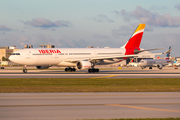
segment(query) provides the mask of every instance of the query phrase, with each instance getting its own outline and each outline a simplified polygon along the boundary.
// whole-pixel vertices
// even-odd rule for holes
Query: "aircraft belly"
[[[31,57],[31,59],[26,59],[24,64],[27,65],[36,65],[34,66],[42,65],[40,66],[45,65],[57,65],[60,61],[60,59],[51,57],[52,56],[39,56],[35,57]]]
[[[117,63],[120,61],[118,60],[113,60],[115,61],[109,60],[105,60],[101,61],[95,64],[100,65],[105,65]]]
[[[68,62],[63,61],[58,64],[56,65],[62,67],[68,67],[66,66],[72,67],[76,67],[76,63]]]

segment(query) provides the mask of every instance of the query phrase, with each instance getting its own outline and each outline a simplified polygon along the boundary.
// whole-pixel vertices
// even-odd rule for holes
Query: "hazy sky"
[[[15,45],[19,48],[23,48],[25,44],[32,45],[37,48],[41,44],[52,44],[57,47],[61,47],[80,48],[89,46],[100,47],[120,47],[124,45],[128,40],[132,34],[139,23],[145,23],[146,27],[141,44],[141,48],[147,49],[163,47],[167,48],[164,50],[154,52],[164,52],[170,45],[173,49],[170,55],[174,57],[178,56],[180,57],[180,10],[180,0],[153,0],[149,1],[145,0],[35,0],[1,0],[0,9],[0,46],[8,46]]]

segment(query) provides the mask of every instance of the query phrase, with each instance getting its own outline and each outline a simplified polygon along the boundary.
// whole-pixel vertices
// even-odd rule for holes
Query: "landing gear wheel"
[[[23,69],[23,73],[27,73],[27,69]]]
[[[68,72],[75,72],[77,70],[74,68],[65,68],[65,71]]]
[[[93,71],[98,73],[99,71],[99,69],[93,69],[95,70]]]
[[[91,73],[92,71],[92,69],[88,69],[88,72]]]
[[[147,67],[141,67],[142,70],[146,68]]]
[[[77,70],[74,68],[72,68],[72,71],[75,72]]]
[[[91,69],[88,69],[88,72],[91,73],[99,72],[99,69],[93,69],[95,68]]]

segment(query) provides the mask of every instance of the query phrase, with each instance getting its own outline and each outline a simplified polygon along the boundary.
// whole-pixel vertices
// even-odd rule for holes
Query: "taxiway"
[[[180,117],[180,92],[141,92],[135,93],[137,92],[131,93],[133,92],[121,93],[112,92],[110,93],[0,93],[0,118],[4,120],[27,119],[67,119],[65,120],[72,119],[106,119],[129,118],[167,118],[174,117],[172,118]]]
[[[166,67],[168,68],[163,68],[162,70],[156,69],[150,69],[152,70],[147,69],[143,70],[134,68],[121,69],[109,70],[100,70],[100,72],[98,73],[88,73],[87,70],[82,70],[74,72],[66,72],[63,70],[28,70],[28,72],[27,73],[23,73],[22,70],[0,69],[0,78],[102,78],[100,77],[109,78],[180,78],[180,70],[178,69],[170,68]]]

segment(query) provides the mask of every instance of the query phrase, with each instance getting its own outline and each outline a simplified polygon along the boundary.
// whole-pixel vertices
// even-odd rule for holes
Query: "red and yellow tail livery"
[[[145,24],[139,24],[139,25],[129,40],[122,48],[125,48],[126,50],[126,55],[129,54],[134,54],[134,50],[140,50],[140,45],[142,37],[144,32],[145,26]]]

